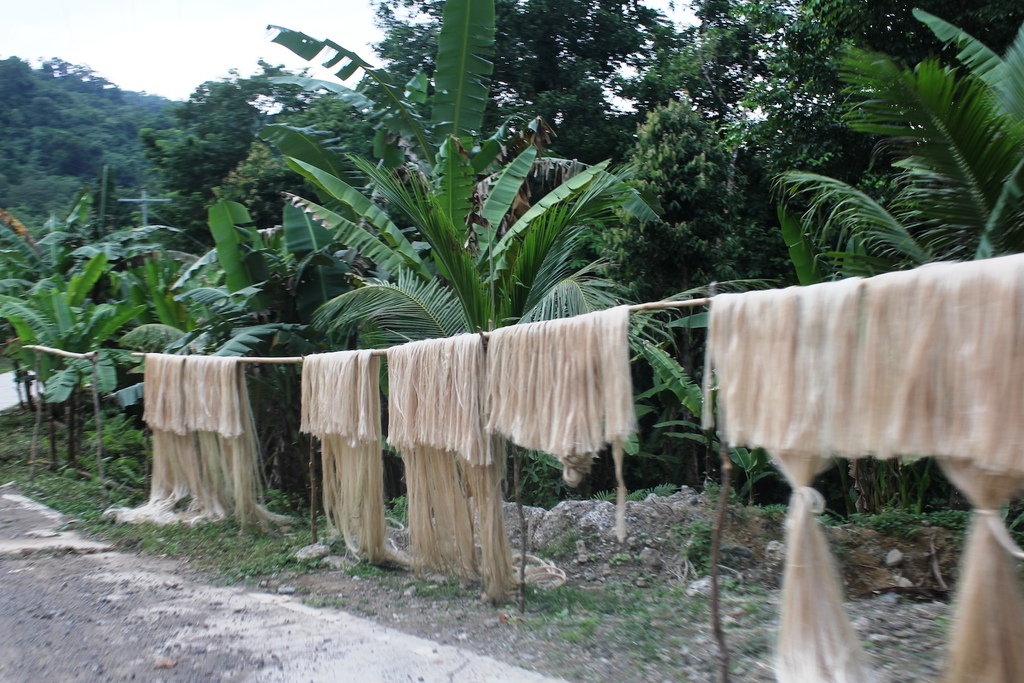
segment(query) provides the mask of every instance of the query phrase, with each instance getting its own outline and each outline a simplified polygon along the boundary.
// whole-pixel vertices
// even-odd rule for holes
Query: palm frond
[[[809,208],[800,219],[814,232],[819,243],[835,240],[843,250],[852,240],[857,239],[871,252],[885,257],[896,263],[919,265],[934,259],[928,246],[917,241],[904,224],[884,207],[863,192],[844,182],[820,174],[792,171],[782,175],[779,182],[789,196],[803,196],[809,203]]]
[[[988,87],[982,81],[943,67],[935,60],[925,60],[913,71],[900,67],[888,57],[855,51],[844,61],[844,78],[867,98],[849,114],[850,126],[861,131],[890,137],[889,144],[907,156],[894,164],[905,170],[904,183],[894,209],[917,239],[943,258],[971,258],[994,208],[1001,195],[1003,183],[1020,161],[1024,150],[1024,126],[1016,125],[997,109]]]
[[[353,157],[353,161],[372,181],[375,191],[398,213],[415,228],[429,245],[438,273],[448,281],[471,327],[488,328],[493,316],[490,300],[484,296],[481,280],[472,256],[466,246],[465,226],[453,224],[451,217],[419,174],[411,174],[404,184],[398,174],[374,166],[365,160]]]
[[[415,340],[444,337],[472,330],[453,292],[437,280],[424,281],[407,271],[400,271],[397,282],[372,281],[359,288],[342,294],[323,305],[315,315],[313,325],[320,330],[343,335],[359,333],[361,346],[380,348]]]

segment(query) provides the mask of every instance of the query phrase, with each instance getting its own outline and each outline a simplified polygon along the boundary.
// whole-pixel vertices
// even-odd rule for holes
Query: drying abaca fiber
[[[504,472],[504,451],[501,441],[484,431],[483,396],[486,367],[482,338],[478,335],[461,335],[453,337],[415,342],[392,348],[387,351],[389,378],[389,443],[403,452],[409,503],[410,542],[414,567],[468,576],[480,575],[489,599],[501,600],[514,583],[510,546],[504,524],[500,483]],[[482,548],[479,558],[476,553],[474,537],[478,537]]]
[[[151,522],[160,525],[178,522],[194,522],[204,519],[224,519],[224,509],[215,493],[207,484],[197,434],[189,429],[185,411],[184,377],[186,357],[160,354],[146,354],[144,400],[144,418],[152,432],[152,468],[150,497],[146,504],[137,508],[114,508],[107,512],[123,523]],[[182,510],[177,509],[185,501],[188,505]]]
[[[1024,605],[1013,559],[1024,554],[1013,545],[997,510],[1024,485],[1024,423],[1021,419],[1024,357],[1024,255],[964,263],[937,263],[914,270],[786,290],[717,296],[711,306],[708,352],[717,382],[721,431],[730,445],[767,448],[794,488],[787,525],[788,549],[777,659],[779,681],[798,683],[870,680],[843,612],[832,561],[813,514],[821,511],[821,496],[807,487],[831,456],[860,457],[938,456],[945,472],[977,508],[963,561],[947,682],[1008,683],[1024,680],[1024,658],[1018,644],[1024,636]]]
[[[787,561],[785,567],[776,663],[778,680],[788,683],[852,683],[872,680],[856,636],[844,613],[839,579],[816,515],[824,511],[823,499],[810,485],[815,475],[828,466],[824,416],[830,405],[823,399],[830,389],[845,397],[849,386],[840,386],[849,376],[838,366],[849,361],[830,339],[842,339],[856,344],[856,318],[857,281],[844,281],[836,289],[825,285],[716,296],[711,305],[712,324],[708,345],[718,384],[718,408],[724,435],[730,445],[753,445],[767,448],[793,488],[787,520]]]
[[[302,372],[301,430],[321,439],[323,477],[322,498],[326,517],[332,530],[341,535],[352,552],[372,563],[405,560],[399,554],[387,548],[384,510],[383,475],[379,378],[380,362],[370,351],[342,351],[304,357]]]
[[[153,431],[153,472],[150,501],[140,509],[111,511],[121,521],[153,521],[159,523],[177,521],[220,520],[232,513],[243,527],[284,519],[267,511],[262,505],[262,483],[254,422],[243,372],[237,358],[146,354],[144,418]],[[174,512],[177,505],[186,498],[192,498],[185,512]]]
[[[565,482],[576,487],[590,468],[594,455],[611,443],[618,484],[618,516],[617,531],[620,541],[625,539],[624,507],[626,491],[622,477],[623,443],[636,428],[629,363],[629,307],[622,306],[598,312],[569,318],[503,327],[490,333],[487,352],[488,368],[488,431],[504,435],[520,447],[549,453],[561,460]]]
[[[282,517],[269,512],[262,505],[263,491],[258,442],[243,368],[238,357],[216,356],[189,356],[186,361],[184,377],[186,422],[190,429],[199,433],[201,454],[207,486],[213,497],[219,498],[243,528],[269,521],[282,521]]]

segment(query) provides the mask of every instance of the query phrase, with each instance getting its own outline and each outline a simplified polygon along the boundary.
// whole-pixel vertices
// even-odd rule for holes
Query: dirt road
[[[0,487],[0,680],[5,683],[83,681],[123,681],[386,682],[543,683],[555,680],[456,648],[397,632],[336,610],[311,608],[289,597],[207,585],[201,576],[176,561],[117,553],[61,530],[67,519],[23,497],[9,487]]]

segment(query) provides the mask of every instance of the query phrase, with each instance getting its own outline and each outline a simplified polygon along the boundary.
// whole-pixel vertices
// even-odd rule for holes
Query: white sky
[[[372,62],[374,56],[369,44],[381,38],[373,23],[373,9],[369,0],[0,0],[0,58],[16,56],[37,65],[39,59],[57,57],[71,63],[89,66],[94,72],[126,90],[142,91],[180,100],[186,99],[199,84],[227,76],[229,69],[236,68],[244,77],[258,71],[258,58],[296,70],[312,66],[284,47],[269,42],[266,26],[270,23],[301,31],[317,39],[330,38]],[[668,9],[669,0],[649,0],[646,5]],[[685,12],[676,9],[669,14],[680,19]]]

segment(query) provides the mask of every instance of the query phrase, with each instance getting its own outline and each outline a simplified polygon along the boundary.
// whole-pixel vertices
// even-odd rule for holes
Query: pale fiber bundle
[[[840,579],[825,536],[816,516],[824,512],[824,498],[810,485],[815,475],[827,468],[829,461],[804,455],[783,452],[775,454],[776,463],[793,488],[786,524],[787,558],[784,573],[776,656],[776,679],[785,683],[865,683],[874,680],[854,631],[843,610]]]
[[[589,467],[590,457],[609,443],[625,440],[636,428],[632,399],[628,338],[629,308],[622,306],[604,311],[562,319],[509,326],[491,332],[488,345],[488,394],[489,408],[488,431],[504,434],[519,446],[549,453],[564,461],[568,483],[577,483]]]
[[[189,432],[185,419],[184,392],[183,384],[185,357],[165,354],[150,354],[145,355],[144,408],[144,419],[151,429],[168,431],[183,435]]]
[[[112,516],[117,522],[135,524],[146,522],[161,525],[183,522],[192,523],[204,518],[200,503],[192,494],[192,483],[199,477],[200,465],[198,446],[194,434],[181,435],[161,429],[152,429],[152,447],[153,451],[150,498],[146,504],[136,508],[113,507],[104,512],[105,516]],[[189,501],[188,509],[178,510],[178,505],[184,501]]]
[[[216,460],[219,465],[231,474],[231,508],[236,519],[244,529],[256,523],[277,522],[286,521],[286,517],[268,511],[263,505],[263,486],[259,447],[254,416],[252,412],[243,365],[234,358],[234,391],[232,397],[227,391],[227,381],[223,391],[226,400],[235,404],[238,410],[237,416],[221,412],[220,424],[225,428],[237,426],[241,432],[236,436],[230,436],[220,433],[220,446],[223,457]]]
[[[157,524],[184,522],[193,523],[204,519],[221,520],[226,516],[217,482],[223,475],[215,460],[212,465],[201,454],[203,449],[196,433],[189,429],[185,406],[185,377],[186,357],[160,354],[147,354],[145,367],[144,416],[153,433],[153,457],[150,498],[146,505],[134,509],[114,508],[109,511],[119,522],[130,523],[151,522]],[[187,501],[185,510],[178,510],[179,505]]]
[[[624,513],[625,487],[622,478],[623,443],[636,428],[629,363],[629,307],[621,306],[596,313],[555,320],[509,326],[491,332],[488,345],[488,431],[504,435],[521,447],[551,453],[562,462],[564,479],[570,485],[577,486],[590,468],[594,455],[611,443],[618,482],[618,534],[621,541],[625,538]]]
[[[383,464],[381,454],[381,426],[379,380],[379,359],[369,351],[344,351],[304,357],[302,373],[302,412],[301,429],[320,438],[323,470],[323,505],[330,527],[344,538],[348,548],[371,563],[400,560],[400,556],[387,550],[383,492]]]
[[[811,517],[813,492],[807,488],[817,463],[833,455],[856,456],[939,455],[947,473],[977,507],[963,568],[948,682],[1016,683],[1024,679],[1024,606],[1013,559],[1024,555],[1013,546],[998,510],[1024,483],[1024,423],[1022,419],[1024,375],[1024,255],[961,264],[944,263],[867,279],[777,291],[715,297],[711,309],[708,355],[715,368],[724,436],[731,445],[761,446],[770,449],[795,490],[788,526],[789,548],[779,641],[779,679],[786,682],[860,680],[869,675],[859,663],[859,652],[840,607],[839,591],[823,539]]]
[[[1024,355],[1017,353],[1024,338],[1024,255],[967,263],[938,263],[914,270],[805,287],[717,296],[711,308],[709,354],[719,389],[718,406],[727,417],[723,429],[730,444],[849,457],[911,455],[935,455],[968,459],[999,471],[1024,472],[1024,423],[1018,418],[1024,402],[1016,389],[1024,378]]]
[[[374,442],[379,445],[382,436],[380,410],[379,379],[380,359],[368,350],[325,353],[307,356],[303,359],[302,384],[301,431],[321,437],[330,434],[344,436],[353,444],[360,442]]]
[[[144,417],[153,431],[153,471],[150,502],[140,509],[111,511],[121,521],[178,521],[221,520],[231,513],[244,528],[260,522],[284,520],[262,507],[262,483],[255,427],[242,367],[237,358],[147,354],[144,396],[146,401]],[[187,509],[176,513],[176,508],[184,499],[190,499]]]
[[[410,541],[413,547],[414,561],[420,568],[431,567],[443,571],[479,573],[489,599],[500,600],[514,585],[511,552],[504,523],[501,487],[505,459],[501,441],[485,434],[483,406],[486,368],[482,336],[469,334],[405,344],[388,350],[389,390],[389,443],[403,451],[409,495]],[[471,548],[478,537],[481,548],[480,556],[466,557],[467,543]],[[444,496],[460,496],[471,499],[471,507],[454,500],[443,500]],[[412,492],[416,492],[415,520]]]
[[[1022,557],[1003,526],[1001,508],[1024,484],[1024,476],[997,474],[966,462],[957,460],[940,460],[944,473],[965,493],[975,509],[962,562],[945,682],[952,683],[976,682],[985,683],[1018,683],[1024,680],[1024,597],[1021,591],[1016,561]]]
[[[185,365],[184,375],[186,423],[190,430],[215,432],[228,439],[241,437],[244,431],[243,420],[244,409],[238,386],[240,367],[237,357],[217,356],[189,356]]]
[[[420,573],[433,571],[465,578],[477,578],[478,572],[474,536],[473,514],[466,489],[459,470],[456,456],[450,452],[428,446],[414,446],[403,449],[402,454],[405,467],[407,490],[410,546],[413,568]]]
[[[389,424],[388,443],[400,449],[422,444],[457,453],[474,466],[492,464],[491,442],[484,430],[483,389],[486,370],[483,341],[479,335],[466,334],[452,337],[413,342],[389,349],[387,354],[389,378]]]

